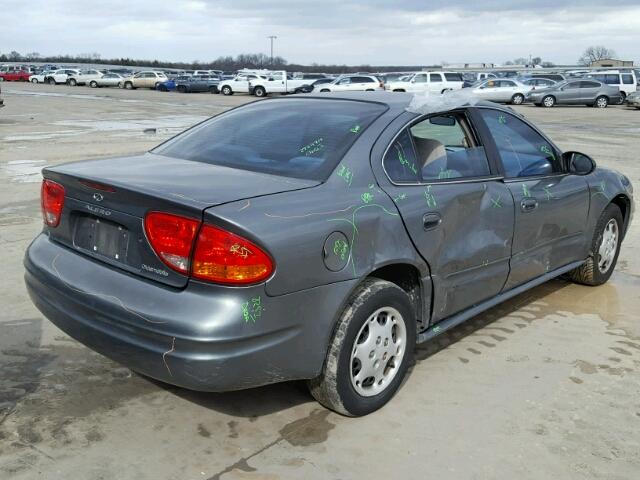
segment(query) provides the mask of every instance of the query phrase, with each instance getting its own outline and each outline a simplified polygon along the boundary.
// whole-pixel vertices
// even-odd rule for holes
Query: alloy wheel
[[[618,237],[619,233],[617,220],[612,217],[607,224],[603,232],[600,246],[598,250],[598,267],[601,273],[606,273],[613,263],[617,252],[618,244]]]

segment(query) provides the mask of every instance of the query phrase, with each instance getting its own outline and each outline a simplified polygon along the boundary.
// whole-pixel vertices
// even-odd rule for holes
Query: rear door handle
[[[532,211],[538,207],[538,201],[534,198],[526,198],[521,201],[521,210],[524,212]]]
[[[442,220],[440,215],[436,213],[430,213],[423,216],[423,226],[424,230],[429,230],[435,228],[439,226]]]

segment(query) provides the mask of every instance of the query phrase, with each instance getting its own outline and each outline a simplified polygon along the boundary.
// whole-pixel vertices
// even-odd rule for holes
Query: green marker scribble
[[[550,189],[550,187],[543,187],[543,191],[545,192],[547,202],[548,201],[550,201],[550,200],[555,198],[551,192]]]
[[[405,193],[401,193],[403,194],[400,194],[394,198],[393,199],[394,202],[398,202],[398,201],[406,199],[407,195]]]
[[[353,172],[347,167],[343,165],[340,165],[337,171],[337,175],[344,179],[346,183],[350,186],[351,186],[353,178]]]
[[[500,114],[498,117],[498,123],[503,125],[507,123],[507,120],[505,115],[504,114]]]
[[[438,334],[436,333],[440,333],[441,329],[442,330],[440,326],[437,326],[433,327],[432,332]]]
[[[261,301],[261,296],[256,296],[245,302],[241,306],[243,318],[246,323],[251,322],[255,323],[261,316],[263,309]]]
[[[366,192],[361,195],[361,197],[362,201],[366,204],[370,204],[374,197],[374,195],[368,192]]]
[[[528,187],[525,183],[522,184],[522,188],[523,196],[526,197],[531,197],[531,193]]]
[[[497,199],[491,198],[491,200],[493,208],[502,208],[503,206],[502,202],[501,195],[498,195]]]
[[[351,132],[356,134],[360,132],[361,128],[361,126],[360,125],[356,125],[350,129],[350,133]]]
[[[603,195],[603,196],[607,197],[606,192],[606,184],[604,180],[602,181],[600,181],[596,186],[596,190],[597,190],[593,195],[595,196],[599,194]]]
[[[540,151],[549,157],[551,157],[552,159],[556,159],[555,158],[554,152],[550,149],[550,147],[546,145],[543,145],[540,147]]]
[[[437,202],[434,195],[431,192],[432,185],[428,185],[424,191],[424,195],[428,206],[431,208],[433,208],[437,206]]]
[[[404,152],[397,146],[396,146],[398,157],[398,159],[401,165],[410,169],[413,173],[417,175],[417,169],[414,163],[409,161],[404,154]]]
[[[342,260],[345,260],[347,256],[349,248],[347,242],[341,239],[339,239],[334,242],[333,251],[333,253],[337,256]]]
[[[308,144],[301,148],[300,148],[299,152],[305,156],[310,156],[320,151],[325,147],[324,143],[324,139],[321,137]]]
[[[453,177],[454,171],[449,169],[445,170],[446,169],[442,168],[438,175],[438,179],[448,179]]]

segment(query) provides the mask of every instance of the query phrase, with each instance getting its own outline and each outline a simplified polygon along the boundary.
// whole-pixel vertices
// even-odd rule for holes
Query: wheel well
[[[380,268],[370,273],[368,277],[372,277],[388,281],[395,284],[407,293],[413,305],[419,332],[427,326],[422,324],[428,320],[423,318],[423,297],[420,280],[420,274],[417,268],[409,264],[392,264]]]
[[[630,211],[630,200],[625,194],[621,194],[613,198],[611,202],[620,208],[622,214],[624,225],[623,233],[626,233],[629,218],[628,218]]]

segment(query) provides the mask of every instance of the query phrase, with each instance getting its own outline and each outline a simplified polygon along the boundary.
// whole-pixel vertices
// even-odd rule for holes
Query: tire
[[[326,93],[331,91],[328,89],[321,89],[320,92],[322,93]]]
[[[187,89],[186,86],[182,85],[180,85],[176,87],[176,91],[180,93],[187,93]]]
[[[567,273],[567,277],[576,283],[591,286],[596,286],[601,285],[608,281],[616,265],[620,249],[622,238],[622,233],[624,226],[622,214],[618,206],[614,204],[609,204],[602,213],[596,225],[590,249],[590,253],[585,263],[581,266]],[[611,239],[610,234],[612,227],[615,231],[615,241]],[[608,243],[603,244],[603,240],[606,242],[608,238]]]
[[[73,79],[69,79],[68,82],[67,82],[69,86],[77,86],[77,82],[76,80],[72,78]]]
[[[38,82],[37,78],[33,78],[32,80],[31,78],[31,83],[33,83],[37,84]]]
[[[227,85],[226,85],[222,88],[221,92],[226,96],[232,95],[233,93],[232,88]]]
[[[51,85],[55,86],[56,84],[56,82],[54,78],[49,78],[47,82],[50,86]]]
[[[320,376],[307,382],[309,389],[314,398],[326,407],[347,416],[362,416],[379,409],[391,399],[400,386],[413,358],[416,335],[416,322],[411,302],[407,294],[395,284],[380,279],[368,278],[353,293],[336,325],[328,350],[327,356]],[[368,351],[371,347],[371,353],[358,357],[358,344],[361,350]],[[358,379],[359,374],[365,375],[367,369],[373,375]],[[403,353],[400,360],[392,351]]]
[[[371,89],[366,89],[365,91],[369,92],[373,92],[375,90]]]
[[[213,86],[209,87],[209,93],[213,94],[217,94],[218,92],[218,90],[216,86]]]
[[[91,81],[89,84],[90,87],[93,88],[97,88],[98,86],[97,82],[95,81]]]
[[[543,98],[541,103],[544,107],[549,108],[553,107],[555,105],[556,101],[555,97],[548,95]]]
[[[157,87],[157,90],[163,92],[167,92],[168,90],[169,89],[165,86],[161,84]]]
[[[134,88],[132,82],[125,82],[124,84],[124,88],[129,90],[133,90]]]
[[[256,97],[263,97],[267,96],[267,92],[265,88],[261,86],[258,86],[254,88],[253,93]]]
[[[405,89],[394,89],[393,92],[405,92]]]
[[[607,108],[609,101],[607,97],[605,96],[600,96],[598,97],[597,97],[594,103],[594,107],[599,108]]]
[[[625,92],[620,92],[620,99],[617,104],[619,105],[623,105],[626,101],[626,98],[627,96]]]
[[[524,103],[525,99],[524,95],[517,93],[512,96],[511,103],[515,105],[521,105]]]

